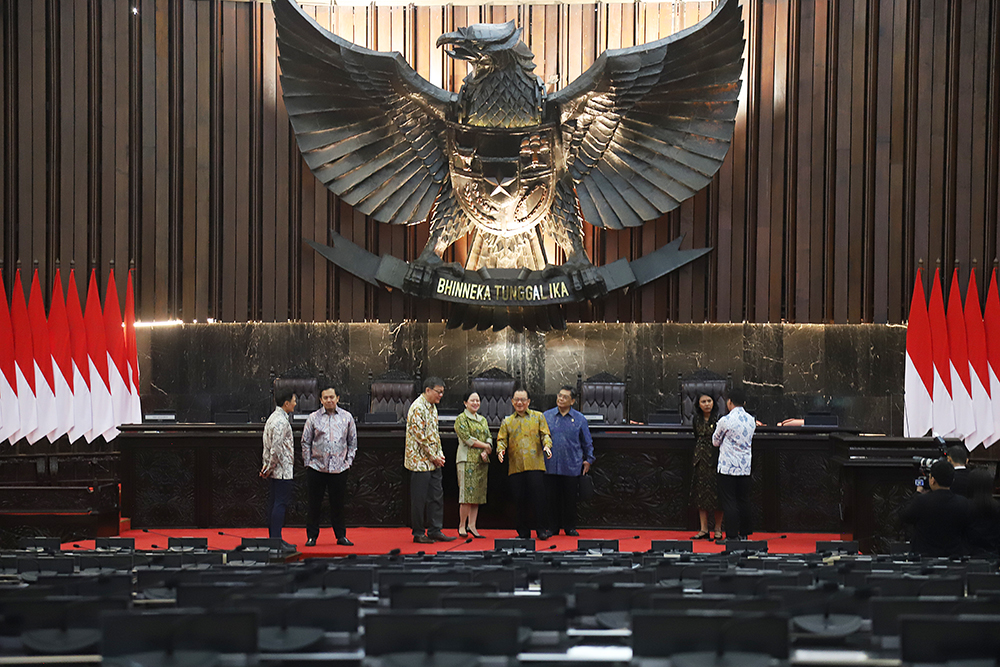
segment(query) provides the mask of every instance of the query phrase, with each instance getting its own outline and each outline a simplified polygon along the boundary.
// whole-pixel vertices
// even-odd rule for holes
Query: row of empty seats
[[[809,555],[771,555],[736,542],[725,554],[696,554],[659,549],[644,553],[617,553],[604,544],[576,552],[536,552],[519,540],[499,541],[495,551],[349,557],[286,562],[262,539],[230,551],[206,550],[197,538],[176,541],[168,551],[136,552],[124,541],[103,541],[101,550],[54,553],[49,543],[35,541],[18,551],[0,553],[0,658],[52,654],[101,656],[109,664],[153,665],[184,652],[205,656],[245,655],[264,662],[393,662],[398,654],[414,653],[433,663],[445,654],[462,653],[469,664],[486,664],[500,657],[521,662],[635,662],[670,658],[672,664],[684,664],[690,654],[731,655],[729,664],[749,664],[743,653],[774,663],[819,646],[832,651],[860,651],[875,664],[889,660],[938,663],[956,659],[996,659],[1000,652],[1000,578],[997,562],[985,560],[952,561],[893,556],[865,557],[834,546]]]

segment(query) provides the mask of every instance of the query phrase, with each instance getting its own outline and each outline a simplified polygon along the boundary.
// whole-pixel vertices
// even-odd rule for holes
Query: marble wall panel
[[[768,424],[824,408],[838,415],[843,426],[865,431],[898,434],[901,430],[905,327],[882,325],[680,324],[570,324],[566,330],[542,333],[447,330],[443,323],[391,323],[192,324],[141,331],[140,344],[145,409],[175,409],[181,421],[210,421],[217,411],[248,410],[252,421],[262,421],[270,411],[269,373],[314,373],[335,379],[349,408],[358,416],[365,414],[369,379],[393,369],[412,375],[441,375],[452,390],[445,394],[442,407],[457,409],[468,378],[495,367],[521,378],[533,394],[533,408],[551,408],[559,385],[606,371],[629,381],[630,419],[642,422],[651,411],[678,406],[678,378],[704,368],[746,385],[749,409]]]
[[[677,399],[676,390],[664,382],[664,324],[632,324],[631,329],[633,334],[626,343],[625,350],[626,367],[632,371],[629,386],[629,416],[631,420],[644,422],[648,414],[664,407],[676,407]]]
[[[585,356],[587,345],[584,328],[578,325],[569,325],[566,330],[549,332],[545,334],[545,362],[547,371],[543,390],[546,395],[556,395],[561,385],[565,383],[575,384],[579,373],[583,373],[580,362]]]

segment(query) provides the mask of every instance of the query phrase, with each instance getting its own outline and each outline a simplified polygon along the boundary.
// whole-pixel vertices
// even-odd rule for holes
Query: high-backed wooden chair
[[[591,377],[586,380],[582,380],[582,375],[578,375],[578,390],[579,400],[577,409],[584,414],[599,414],[603,416],[605,424],[616,425],[628,422],[628,397],[627,386],[630,376],[624,382],[612,374],[604,372]]]
[[[494,367],[469,380],[470,389],[478,393],[481,400],[480,414],[486,417],[490,427],[497,427],[505,417],[513,412],[511,400],[518,380],[501,369]]]
[[[419,376],[416,380],[402,371],[391,370],[374,380],[369,372],[369,389],[368,412],[372,414],[396,413],[396,423],[403,422],[406,418],[409,407],[418,395],[420,381]]]
[[[724,397],[731,380],[731,373],[724,377],[706,369],[699,369],[685,378],[678,374],[681,421],[682,425],[690,426],[697,407],[697,401],[701,395],[706,394],[712,397],[716,404],[716,409],[719,416],[725,415],[727,411]]]

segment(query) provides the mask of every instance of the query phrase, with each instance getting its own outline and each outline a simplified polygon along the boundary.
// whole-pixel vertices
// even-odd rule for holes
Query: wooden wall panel
[[[374,288],[316,256],[302,238],[325,242],[331,229],[375,252],[413,259],[427,240],[426,225],[388,227],[368,220],[321,187],[308,172],[293,140],[281,96],[272,9],[268,0],[111,0],[95,3],[25,0],[0,6],[0,253],[8,289],[16,261],[29,270],[36,259],[47,291],[57,262],[76,264],[82,279],[95,264],[102,282],[113,259],[123,299],[127,264],[135,262],[139,319],[304,321],[441,320],[448,307]],[[712,255],[650,285],[595,303],[567,307],[569,321],[898,322],[905,320],[916,264],[990,268],[998,252],[998,194],[1000,190],[1000,9],[996,0],[763,0],[744,4],[747,43],[744,85],[732,148],[712,186],[671,213],[638,229],[613,232],[586,227],[584,244],[598,264],[642,256],[683,233],[686,247],[713,246]],[[605,50],[653,40],[692,25],[712,12],[713,2],[438,5],[339,5],[307,2],[306,8],[322,26],[369,48],[400,51],[427,80],[456,89],[468,71],[433,46],[439,34],[474,22],[516,20],[536,58],[536,71],[550,92],[573,81]],[[464,262],[468,244],[462,239],[448,251],[447,260]],[[547,250],[558,263],[563,253],[550,244]]]

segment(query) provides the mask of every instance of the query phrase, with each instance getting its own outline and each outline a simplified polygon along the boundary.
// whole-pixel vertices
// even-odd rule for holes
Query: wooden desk
[[[262,425],[150,425],[125,429],[117,442],[121,450],[122,510],[135,527],[236,527],[264,525],[267,485],[259,476]],[[581,527],[619,527],[692,530],[697,528],[697,513],[690,505],[690,476],[693,439],[689,428],[640,426],[593,428],[597,460],[593,468],[596,496],[579,507]],[[762,427],[754,439],[753,487],[756,531],[837,532],[840,528],[840,471],[833,459],[834,445],[829,432],[812,429]],[[408,523],[409,481],[402,464],[404,434],[402,425],[359,425],[359,448],[348,483],[347,520],[349,525],[402,526]],[[515,512],[510,498],[505,465],[494,460],[490,467],[488,501],[480,510],[480,528],[512,528]],[[456,439],[451,429],[443,429],[442,440],[448,463],[444,471],[445,527],[457,526],[457,487],[454,462]],[[286,525],[303,525],[307,506],[303,468],[296,460],[296,488]]]

